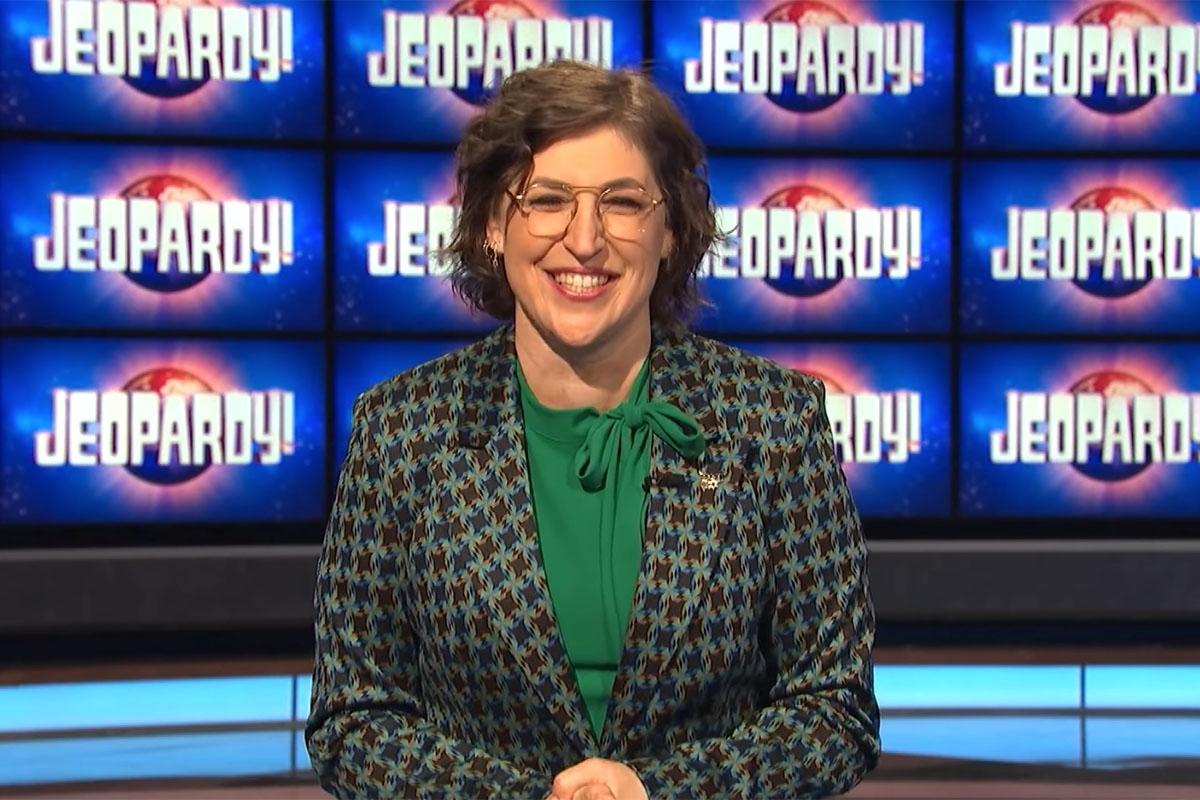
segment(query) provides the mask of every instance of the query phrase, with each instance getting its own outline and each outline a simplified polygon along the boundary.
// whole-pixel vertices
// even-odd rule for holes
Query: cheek
[[[652,239],[648,249],[656,259],[656,263],[666,260],[674,250],[674,238],[670,228],[663,224],[658,230],[656,235]]]
[[[627,270],[636,274],[638,278],[650,284],[656,282],[659,269],[660,258],[654,242],[649,242],[645,245],[627,244],[619,248],[618,252]]]
[[[537,263],[547,255],[553,246],[553,242],[528,236],[524,231],[519,229],[515,225],[510,227],[506,238],[504,251],[506,263],[516,266],[527,266]]]
[[[647,271],[652,277],[655,282],[662,271],[663,264],[671,253],[671,238],[669,233],[653,241],[651,246],[647,248],[645,255],[647,266]]]

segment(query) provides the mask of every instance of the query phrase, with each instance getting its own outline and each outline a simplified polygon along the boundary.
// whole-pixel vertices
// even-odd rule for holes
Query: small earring
[[[489,261],[492,271],[498,273],[500,272],[500,257],[496,250],[492,247],[490,243],[485,243],[483,250]]]

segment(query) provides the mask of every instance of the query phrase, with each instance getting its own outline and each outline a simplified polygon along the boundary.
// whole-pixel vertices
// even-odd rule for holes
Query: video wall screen
[[[264,526],[285,542],[319,539],[349,435],[352,403],[368,387],[477,339],[499,323],[467,310],[451,290],[438,255],[458,214],[452,178],[454,142],[507,75],[555,58],[648,73],[676,102],[708,146],[712,193],[727,238],[701,262],[699,284],[708,301],[696,329],[821,379],[839,458],[873,537],[1080,536],[1114,520],[1154,520],[1156,535],[1188,536],[1186,518],[1200,513],[1200,161],[1200,3],[1136,0],[987,2],[562,0],[113,2],[109,0],[7,0],[0,16],[0,547],[45,528],[56,544],[88,544],[101,528],[128,544],[165,525]]]

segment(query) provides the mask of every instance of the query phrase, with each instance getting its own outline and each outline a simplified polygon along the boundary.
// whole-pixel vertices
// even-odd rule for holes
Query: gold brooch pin
[[[699,484],[700,488],[705,490],[714,489],[719,485],[719,479],[717,475],[712,473],[702,472],[699,479]]]

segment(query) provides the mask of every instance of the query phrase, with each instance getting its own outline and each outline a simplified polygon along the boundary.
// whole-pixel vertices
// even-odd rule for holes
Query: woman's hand
[[[591,783],[585,785],[579,789],[571,796],[571,800],[617,800],[612,792],[606,785],[599,783]]]
[[[601,759],[590,759],[563,771],[555,777],[551,793],[545,800],[649,800],[645,789],[637,775],[631,768],[618,762]]]

